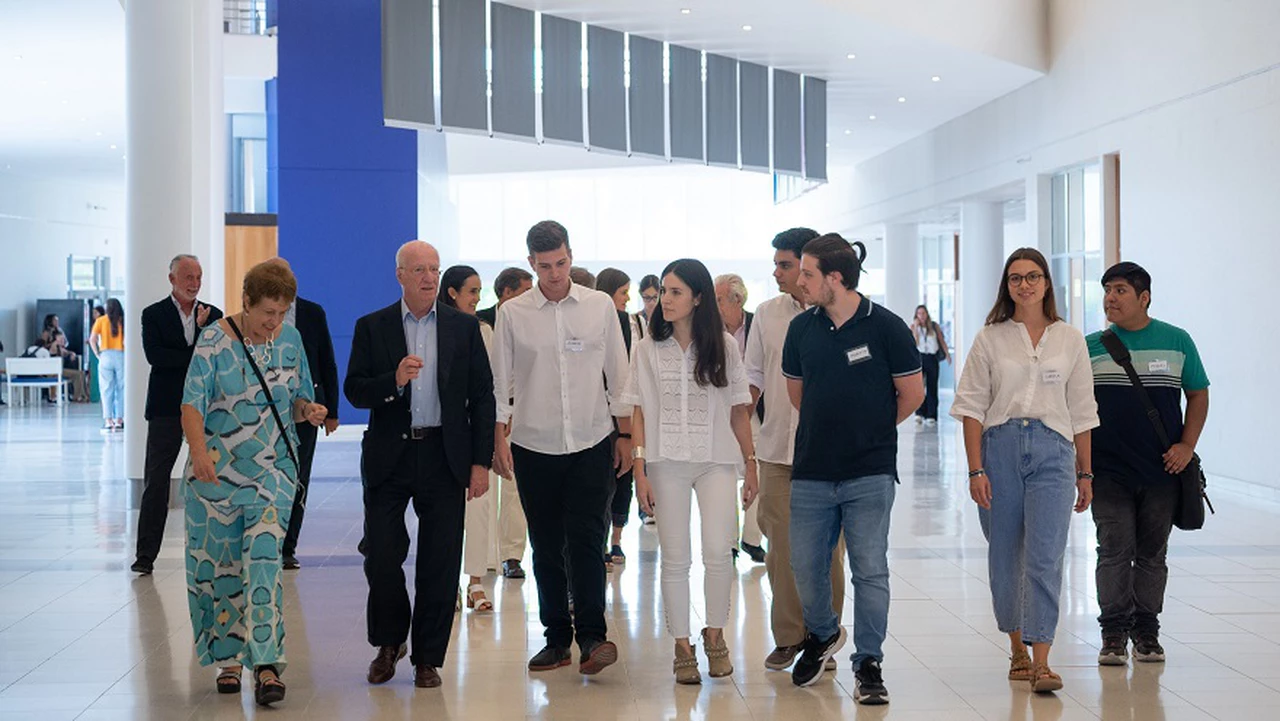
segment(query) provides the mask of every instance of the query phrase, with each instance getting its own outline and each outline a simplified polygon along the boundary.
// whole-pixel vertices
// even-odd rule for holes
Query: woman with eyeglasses
[[[1014,251],[1005,264],[996,301],[966,358],[951,415],[963,423],[970,495],[979,507],[979,521],[989,544],[987,569],[998,628],[1009,636],[1012,651],[1008,680],[1028,682],[1035,693],[1062,689],[1062,678],[1050,669],[1048,659],[1058,620],[1064,558],[1071,512],[1084,512],[1092,500],[1091,430],[1099,425],[1088,349],[1082,332],[1058,316],[1048,264],[1039,250],[1024,248]]]

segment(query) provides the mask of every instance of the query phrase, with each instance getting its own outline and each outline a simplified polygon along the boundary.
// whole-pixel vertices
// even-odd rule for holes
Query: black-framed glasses
[[[1016,287],[1021,285],[1024,281],[1031,286],[1038,286],[1044,279],[1045,275],[1037,270],[1027,274],[1010,274],[1007,278],[1008,285]]]

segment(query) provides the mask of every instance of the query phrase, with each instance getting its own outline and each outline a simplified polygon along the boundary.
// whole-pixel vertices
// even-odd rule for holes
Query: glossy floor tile
[[[736,671],[729,679],[704,678],[702,687],[675,687],[658,590],[658,552],[654,530],[633,523],[623,537],[629,563],[609,576],[608,609],[612,637],[620,646],[621,663],[588,682],[571,667],[544,674],[528,674],[524,662],[542,643],[533,581],[485,580],[497,610],[490,615],[459,614],[442,689],[415,690],[407,660],[386,686],[370,687],[363,678],[372,654],[364,635],[365,583],[355,546],[362,530],[356,442],[322,441],[299,554],[304,568],[286,574],[288,699],[274,710],[255,709],[249,696],[221,696],[213,692],[213,673],[195,664],[185,594],[180,513],[172,511],[155,576],[139,578],[130,573],[139,488],[123,479],[123,439],[100,434],[97,407],[0,407],[0,719],[91,720],[290,718],[324,720],[380,718],[621,720],[682,719],[943,719],[947,721],[1102,718],[1141,721],[1280,719],[1280,506],[1217,492],[1218,514],[1203,532],[1173,534],[1163,637],[1168,663],[1098,668],[1093,529],[1088,514],[1074,518],[1067,560],[1062,617],[1052,661],[1067,686],[1056,695],[1036,696],[1005,680],[1007,644],[994,625],[986,579],[985,546],[963,476],[964,464],[956,424],[946,420],[937,428],[902,427],[899,488],[891,533],[892,607],[884,670],[893,703],[883,708],[860,707],[852,701],[853,677],[844,653],[836,674],[807,689],[794,688],[787,673],[765,671],[762,661],[773,645],[768,632],[769,587],[762,567],[740,558],[728,638]],[[694,624],[702,612],[700,568],[694,564]]]

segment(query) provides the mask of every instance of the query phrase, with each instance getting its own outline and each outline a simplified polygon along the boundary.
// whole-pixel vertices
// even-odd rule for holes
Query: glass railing
[[[224,33],[235,34],[265,35],[274,33],[274,28],[268,23],[268,0],[223,0],[224,14],[223,19]]]

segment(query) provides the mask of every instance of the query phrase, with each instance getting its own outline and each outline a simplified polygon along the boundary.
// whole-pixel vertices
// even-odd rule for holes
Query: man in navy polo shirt
[[[830,557],[839,534],[843,532],[850,562],[854,590],[855,700],[863,704],[889,703],[881,672],[890,596],[887,557],[889,523],[897,479],[897,425],[912,415],[925,398],[920,357],[911,333],[903,321],[856,291],[865,249],[859,242],[852,245],[835,233],[810,240],[803,249],[799,284],[811,309],[792,319],[783,348],[782,365],[791,401],[799,409],[791,492],[791,558],[808,633],[803,652],[793,670],[793,684],[806,687],[822,677],[825,661],[843,646],[847,637],[831,605]]]

